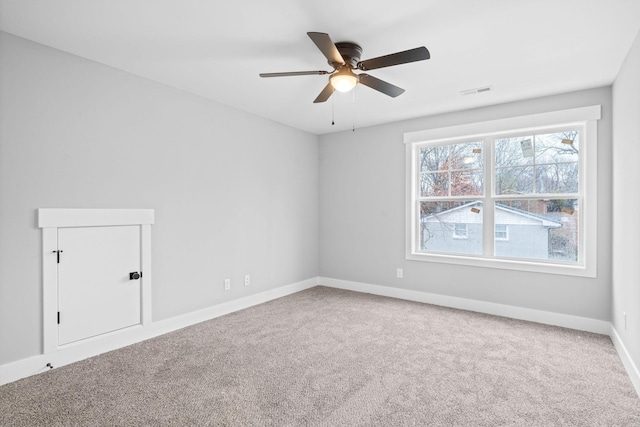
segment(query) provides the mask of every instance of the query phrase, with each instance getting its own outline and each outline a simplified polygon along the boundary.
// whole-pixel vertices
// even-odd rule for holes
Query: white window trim
[[[591,106],[496,120],[404,133],[406,159],[406,259],[411,260],[525,271],[587,277],[597,277],[597,122],[601,117],[601,105]],[[413,161],[415,144],[427,141],[431,142],[465,140],[476,137],[484,137],[511,132],[566,125],[583,125],[585,130],[581,138],[581,164],[588,173],[580,173],[580,190],[582,197],[581,217],[579,235],[581,239],[580,260],[575,264],[567,264],[548,261],[507,259],[451,254],[422,253],[417,250],[416,228],[417,224],[416,212],[414,208],[416,191],[414,178],[416,171],[416,165]],[[485,209],[485,214],[492,215],[491,209]],[[493,218],[485,218],[492,223]]]

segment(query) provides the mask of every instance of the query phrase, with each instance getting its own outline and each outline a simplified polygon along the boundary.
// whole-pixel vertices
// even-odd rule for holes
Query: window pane
[[[518,167],[500,168],[496,169],[496,194],[530,194],[534,191],[533,166],[524,166]]]
[[[483,165],[482,142],[468,142],[470,143],[454,144],[431,147],[423,147],[419,149],[420,191],[420,197],[479,195],[483,195]]]
[[[536,179],[537,193],[574,193],[578,192],[578,180],[579,168],[578,163],[561,163],[557,164],[536,166]]]
[[[496,200],[494,216],[496,224],[501,224],[508,227],[508,240],[500,239],[496,225],[494,253],[497,256],[526,259],[578,261],[578,204],[576,199],[543,200],[539,199],[527,200]]]
[[[453,170],[464,169],[471,169],[482,170],[483,166],[483,159],[482,152],[483,142],[470,142],[468,143],[450,145],[449,169]]]
[[[537,135],[535,139],[535,143],[536,163],[555,163],[578,162],[579,135],[576,130],[568,131],[549,134]]]
[[[420,172],[435,171],[440,171],[445,169],[444,164],[448,161],[449,153],[449,148],[448,144],[443,146],[424,147],[419,149],[419,168]]]
[[[433,172],[429,173],[420,173],[420,193],[421,197],[440,196],[448,196],[449,184],[449,172]]]
[[[528,165],[533,163],[533,158],[534,154],[532,146],[533,137],[530,136],[526,137],[509,138],[497,139],[495,142],[495,161],[496,167],[514,166],[523,165]]]
[[[483,195],[483,175],[482,171],[477,172],[475,171],[457,171],[451,173],[451,196],[458,196]]]
[[[461,254],[482,254],[482,203],[477,201],[445,201],[437,202],[420,202],[420,251],[443,252]],[[466,238],[460,238],[464,229]]]

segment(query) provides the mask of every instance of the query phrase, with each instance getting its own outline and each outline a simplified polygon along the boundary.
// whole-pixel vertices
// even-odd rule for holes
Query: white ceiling
[[[231,1],[191,0],[0,0],[0,30],[123,70],[312,133],[321,134],[372,125],[416,117],[611,84],[640,29],[640,0],[320,0],[239,0]],[[264,79],[257,75],[262,72],[332,70],[306,33],[311,31],[328,33],[334,42],[351,41],[363,46],[362,60],[426,45],[432,55],[430,60],[370,71],[370,74],[407,90],[397,98],[391,98],[359,84],[354,94],[337,94],[323,105],[312,102],[327,83],[328,76],[301,76]],[[462,96],[459,91],[491,85],[491,92]],[[331,125],[333,108],[336,125]]]

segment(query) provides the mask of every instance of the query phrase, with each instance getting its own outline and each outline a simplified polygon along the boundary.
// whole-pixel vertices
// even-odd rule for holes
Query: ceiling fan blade
[[[357,65],[359,69],[364,71],[413,62],[430,59],[430,54],[426,47],[423,46],[418,48],[370,59],[359,62]]]
[[[330,73],[326,71],[301,71],[299,72],[288,72],[266,73],[260,73],[260,77],[277,77],[292,76],[315,75],[325,75]]]
[[[321,103],[326,101],[330,98],[334,91],[334,89],[330,82],[325,87],[313,102],[316,103]]]
[[[344,64],[345,62],[337,48],[330,38],[328,34],[324,33],[314,32],[308,32],[307,34],[316,45],[323,54],[328,60],[330,64]]]
[[[395,98],[405,92],[405,90],[389,83],[367,74],[359,74],[359,83],[360,83],[373,89]]]

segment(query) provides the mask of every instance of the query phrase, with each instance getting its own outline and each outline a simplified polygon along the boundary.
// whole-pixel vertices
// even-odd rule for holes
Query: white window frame
[[[406,259],[411,260],[464,265],[587,277],[597,277],[597,122],[601,117],[601,105],[590,106],[530,115],[406,133],[404,139],[406,150]],[[419,219],[416,207],[418,191],[417,186],[417,148],[426,142],[439,143],[449,143],[501,134],[535,131],[539,129],[579,125],[583,130],[580,136],[580,155],[579,194],[582,201],[579,228],[578,262],[569,264],[547,260],[532,260],[508,259],[485,255],[471,255],[440,253],[426,253],[419,250]],[[494,194],[495,188],[488,188],[489,181],[485,180],[485,206],[490,206],[494,199],[501,197]],[[485,154],[485,170],[487,174],[493,173],[493,147],[489,152]],[[493,225],[493,209],[483,209],[484,220]],[[484,244],[494,245],[495,231],[491,225],[491,234],[484,237]],[[530,194],[527,198],[535,198],[536,194]],[[484,250],[485,254],[493,252]]]

